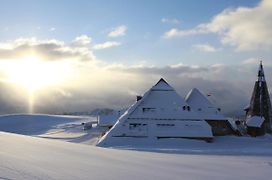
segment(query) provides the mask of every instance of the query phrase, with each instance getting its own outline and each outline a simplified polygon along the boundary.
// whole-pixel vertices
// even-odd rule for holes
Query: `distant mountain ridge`
[[[90,111],[78,112],[66,112],[62,114],[65,115],[84,115],[97,116],[103,114],[109,114],[113,112],[114,110],[115,109],[107,108],[97,108],[95,109]]]

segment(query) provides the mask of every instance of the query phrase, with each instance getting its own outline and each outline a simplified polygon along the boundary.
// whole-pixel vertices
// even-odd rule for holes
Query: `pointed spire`
[[[258,72],[258,81],[262,81],[263,83],[265,81],[265,77],[263,68],[262,61],[260,61],[260,64]]]
[[[272,131],[271,127],[272,119],[272,115],[271,104],[270,100],[269,93],[266,81],[265,82],[265,77],[262,62],[261,60],[258,72],[258,79],[255,83],[250,102],[250,105],[246,113],[247,118],[249,118],[253,116],[259,116],[264,118],[264,126],[262,131],[263,133],[267,132],[271,133]]]

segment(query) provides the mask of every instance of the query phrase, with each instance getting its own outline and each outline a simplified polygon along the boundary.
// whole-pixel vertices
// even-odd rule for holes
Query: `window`
[[[147,126],[147,124],[135,123],[130,123],[129,125],[129,129],[134,129],[139,128],[145,126]]]
[[[143,113],[150,112],[155,112],[156,110],[156,108],[142,108]]]
[[[175,124],[157,124],[158,127],[168,127],[175,126]]]
[[[141,123],[130,123],[129,125],[129,129],[131,129],[141,126]]]
[[[183,110],[186,111],[184,110],[190,111],[191,110],[190,106],[183,106]]]

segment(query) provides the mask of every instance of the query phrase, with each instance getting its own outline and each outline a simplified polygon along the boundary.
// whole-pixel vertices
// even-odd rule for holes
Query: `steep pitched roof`
[[[150,90],[145,93],[142,99],[131,108],[132,109],[133,109],[130,114],[131,117],[136,118],[167,118],[165,117],[178,118],[182,117],[185,118],[194,118],[197,116],[196,114],[189,106],[184,100],[183,98],[179,96],[176,92],[164,79],[160,79]],[[151,111],[153,112],[155,113],[151,113]]]
[[[187,95],[185,99],[187,103],[189,103],[193,106],[204,107],[202,108],[209,107],[214,107],[210,101],[196,88],[193,88]]]
[[[152,90],[167,91],[174,91],[174,89],[162,78],[150,89]]]
[[[192,107],[194,111],[201,115],[204,119],[214,119],[223,118],[223,116],[215,106],[198,90],[199,89],[193,88],[187,95],[185,99],[188,104]]]
[[[138,123],[145,126],[140,128],[145,129],[147,124],[146,123],[151,122],[150,127],[153,127],[153,129],[149,129],[148,137],[153,136],[153,141],[155,136],[154,133],[156,133],[156,136],[160,136],[167,135],[175,137],[202,137],[209,138],[213,137],[210,126],[196,113],[189,106],[164,79],[160,79],[151,89],[146,92],[140,100],[135,102],[118,120],[111,130],[100,139],[99,145],[101,145],[118,141],[120,142],[120,138],[125,134],[131,133],[135,133],[135,131],[133,132],[128,129],[129,123],[134,123],[136,127]],[[156,123],[160,123],[168,125],[174,123],[176,127],[170,128],[167,132],[156,129],[157,128]],[[136,132],[140,134],[140,129]],[[121,142],[125,144],[127,142]]]

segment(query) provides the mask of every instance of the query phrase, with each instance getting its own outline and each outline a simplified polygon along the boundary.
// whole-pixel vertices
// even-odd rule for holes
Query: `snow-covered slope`
[[[95,118],[87,116],[64,116],[56,115],[34,114],[12,114],[10,115],[4,115],[0,116],[0,131],[10,132],[18,134],[37,136],[41,137],[61,140],[73,142],[77,142],[89,144],[95,144],[98,138],[93,136],[94,130],[90,130],[84,131],[83,128],[82,123],[90,122],[94,122]]]
[[[105,179],[118,180],[122,179],[139,180],[151,179],[162,180],[168,179],[205,180],[215,179],[226,180],[232,179],[247,180],[266,180],[271,178],[272,160],[272,156],[236,156],[194,155],[170,154],[164,153],[142,152],[123,150],[106,149],[97,147],[51,140],[39,138],[0,132],[0,140],[1,144],[0,155],[0,179],[59,179]]]
[[[209,143],[197,140],[181,139],[161,139],[155,142],[145,141],[139,140],[139,143],[136,139],[122,138],[126,143],[122,145],[109,146],[121,149],[129,149],[145,151],[193,154],[219,154],[224,155],[228,154],[237,155],[272,155],[272,135],[265,135],[267,136],[254,138],[252,137],[239,137],[233,136],[215,137],[213,143]],[[13,133],[22,134],[51,139],[77,143],[81,143],[91,145],[96,145],[102,132],[108,129],[106,128],[95,127],[87,130],[83,130],[82,122],[92,122],[96,120],[93,117],[71,116],[39,115],[15,114],[13,115],[0,116],[0,131],[13,132]]]
[[[82,117],[74,116],[63,116],[39,114],[11,114],[9,115],[4,115],[0,116],[0,130],[10,132],[27,135],[37,135],[42,134],[56,126],[62,124],[70,122],[78,121],[79,120],[83,120],[83,118]]]

